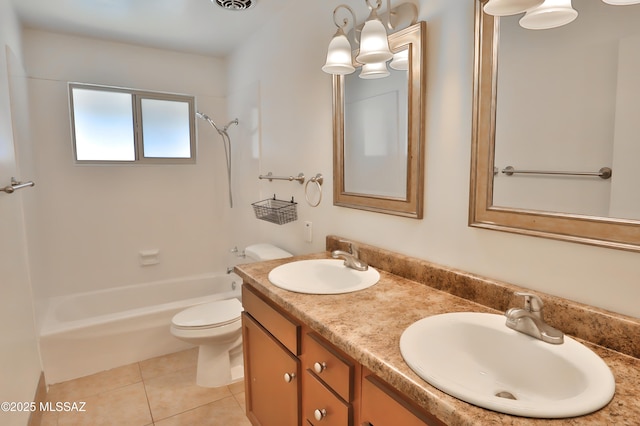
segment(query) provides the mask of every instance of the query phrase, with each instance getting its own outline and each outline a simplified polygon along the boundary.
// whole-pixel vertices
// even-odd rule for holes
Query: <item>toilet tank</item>
[[[261,261],[285,258],[294,256],[292,254],[282,249],[271,244],[265,243],[261,243],[248,246],[245,249],[245,253],[247,260],[254,261]]]

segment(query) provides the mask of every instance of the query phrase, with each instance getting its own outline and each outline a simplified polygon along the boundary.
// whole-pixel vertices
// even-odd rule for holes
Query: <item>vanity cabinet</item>
[[[320,336],[304,327],[301,358],[304,373],[302,379],[302,416],[307,425],[350,426],[354,425],[354,399],[356,384],[355,378],[359,376],[359,365]]]
[[[299,345],[299,332],[300,326],[278,312],[252,292],[243,290],[243,300],[245,311],[242,316],[243,347],[245,364],[245,383],[247,416],[253,425],[261,425],[296,426],[300,425],[300,362],[297,357]],[[281,337],[288,345],[282,344]]]
[[[287,314],[245,282],[243,286],[243,339],[247,416],[254,426],[398,426],[439,426],[444,424],[408,400],[400,393],[297,319]]]
[[[369,371],[363,368],[362,375],[362,403],[361,412],[362,426],[391,426],[395,425],[412,426],[445,426],[445,424],[407,400],[403,395]]]
[[[329,387],[318,379],[311,371],[307,370],[304,374],[303,379],[302,413],[303,413],[304,425],[353,426],[353,409],[351,404],[341,398]]]

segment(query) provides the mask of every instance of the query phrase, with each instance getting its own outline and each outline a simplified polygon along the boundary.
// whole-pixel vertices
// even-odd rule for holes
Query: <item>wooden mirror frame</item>
[[[424,122],[426,75],[424,48],[426,44],[426,22],[419,22],[409,27],[389,35],[390,49],[395,52],[407,46],[409,50],[408,93],[408,146],[406,195],[404,199],[350,192],[345,191],[344,169],[344,76],[333,75],[333,95],[334,183],[334,205],[421,219],[423,215],[423,194],[424,190],[425,134]]]
[[[632,220],[501,207],[493,206],[494,151],[496,119],[497,70],[499,19],[484,13],[482,7],[487,0],[476,0],[475,27],[475,48],[472,141],[469,226],[561,240],[632,251],[640,251],[640,221]]]

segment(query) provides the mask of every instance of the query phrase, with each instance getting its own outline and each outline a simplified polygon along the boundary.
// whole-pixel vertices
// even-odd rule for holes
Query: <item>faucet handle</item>
[[[544,303],[540,297],[534,294],[525,292],[515,292],[514,294],[518,296],[524,296],[524,309],[535,314],[539,316],[541,315]]]

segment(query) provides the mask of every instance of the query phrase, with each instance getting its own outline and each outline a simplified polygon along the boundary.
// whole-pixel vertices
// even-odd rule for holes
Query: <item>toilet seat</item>
[[[187,309],[176,314],[172,319],[172,326],[179,329],[198,329],[215,328],[220,327],[240,321],[240,316],[243,310],[242,304],[239,300],[234,298],[234,299],[221,300],[202,304]]]

